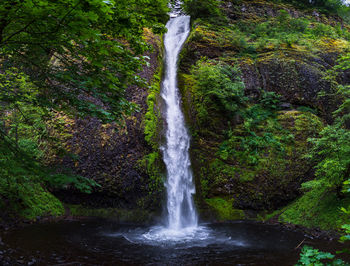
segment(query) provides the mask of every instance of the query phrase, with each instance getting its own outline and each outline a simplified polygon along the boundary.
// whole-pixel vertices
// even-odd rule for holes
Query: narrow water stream
[[[177,86],[177,66],[178,56],[181,50],[183,44],[187,38],[190,31],[190,16],[179,16],[175,18],[171,18],[167,25],[168,32],[164,36],[165,56],[165,76],[163,82],[162,91],[161,95],[166,104],[166,114],[165,114],[167,126],[166,137],[166,144],[163,148],[164,160],[167,171],[167,181],[166,185],[167,193],[168,229],[179,230],[188,227],[197,227],[197,217],[192,197],[195,191],[192,179],[189,154],[190,139],[185,124],[184,117],[181,110],[179,93]]]

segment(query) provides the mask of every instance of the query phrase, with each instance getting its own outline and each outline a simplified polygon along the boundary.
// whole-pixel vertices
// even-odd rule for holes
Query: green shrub
[[[344,1],[340,0],[271,0],[279,3],[283,2],[290,3],[300,8],[316,8],[320,11],[326,14],[335,14],[341,16],[343,19],[348,20],[349,18],[350,8],[345,5]]]
[[[302,249],[300,256],[300,258],[296,266],[311,266],[309,265],[320,266],[325,265],[325,262],[329,262],[330,260],[334,259],[335,256],[330,253],[320,251],[309,246],[305,245]],[[343,266],[344,265],[348,265],[343,261],[339,259],[338,260],[334,260],[330,263],[327,263],[327,265],[339,265]]]
[[[344,184],[349,177],[350,167],[350,131],[347,126],[349,120],[350,96],[350,86],[339,86],[338,93],[343,98],[343,102],[334,113],[335,117],[335,121],[333,124],[326,127],[320,132],[319,138],[310,138],[309,141],[313,146],[309,153],[308,157],[316,163],[315,170],[316,168],[316,177],[325,180],[325,186],[330,190],[335,189],[339,195]]]
[[[322,37],[326,36],[330,37],[335,38],[337,35],[333,27],[330,26],[322,23],[317,23],[314,27],[311,32],[317,37]]]
[[[228,117],[232,117],[245,103],[247,99],[244,95],[244,84],[240,77],[240,72],[238,68],[225,64],[218,64],[214,61],[208,61],[204,60],[200,60],[192,70],[192,74],[195,80],[195,88],[196,108],[200,122],[201,123],[207,121],[210,117],[209,113],[218,111],[224,114]]]
[[[195,19],[200,18],[204,20],[209,20],[215,24],[224,20],[221,10],[219,6],[220,2],[217,0],[184,0],[183,6],[186,13],[192,17],[192,19]]]

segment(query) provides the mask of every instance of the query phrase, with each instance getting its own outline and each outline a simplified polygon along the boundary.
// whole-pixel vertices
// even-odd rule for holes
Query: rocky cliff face
[[[222,4],[224,20],[219,25],[210,20],[200,19],[193,21],[193,30],[182,54],[180,77],[185,111],[193,137],[192,144],[192,160],[198,191],[197,199],[204,217],[214,211],[218,216],[229,218],[224,212],[227,205],[231,208],[231,219],[245,217],[240,210],[253,211],[275,210],[286,205],[300,195],[300,184],[313,178],[313,165],[305,157],[310,146],[307,139],[316,136],[326,123],[332,121],[332,113],[341,101],[335,94],[338,84],[348,84],[350,80],[349,72],[338,72],[334,70],[338,58],[349,49],[349,27],[337,18],[327,17],[315,11],[303,12],[291,6],[272,3],[268,1],[224,1]],[[234,89],[240,80],[244,84],[243,95],[233,91],[234,97],[226,95],[227,84],[221,80],[230,78]],[[232,76],[223,70],[232,67],[239,70]],[[226,106],[236,104],[236,108],[234,112]],[[269,99],[272,95],[278,98],[277,102]]]
[[[138,105],[139,111],[130,116],[126,116],[123,122],[103,125],[95,118],[78,119],[69,121],[69,126],[65,130],[65,134],[69,136],[65,141],[65,148],[76,156],[66,156],[58,162],[63,167],[73,169],[73,173],[95,180],[101,187],[97,188],[90,194],[79,193],[73,189],[66,189],[54,192],[64,202],[72,204],[81,204],[95,208],[108,207],[133,209],[134,208],[144,208],[150,210],[160,210],[162,187],[151,178],[147,169],[147,162],[145,158],[152,150],[151,145],[145,141],[145,115],[147,111],[147,98],[149,94],[149,87],[129,87],[126,92],[127,99]],[[151,51],[145,55],[149,58],[147,66],[145,65],[140,75],[148,84],[152,84],[154,76],[160,67],[161,49],[161,38],[145,28],[145,38],[152,47]]]

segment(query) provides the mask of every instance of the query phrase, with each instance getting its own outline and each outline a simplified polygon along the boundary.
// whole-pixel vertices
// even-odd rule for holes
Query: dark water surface
[[[3,235],[2,239],[6,247],[1,253],[5,262],[5,258],[12,258],[11,266],[14,262],[25,265],[192,265],[196,264],[207,265],[292,265],[297,262],[300,249],[295,248],[303,241],[307,244],[328,251],[333,251],[344,247],[334,241],[329,241],[317,239],[311,239],[298,232],[291,231],[278,226],[252,222],[238,222],[227,224],[208,224],[202,226],[201,239],[187,239],[183,241],[148,241],[144,234],[149,232],[149,227],[142,227],[134,225],[118,224],[112,222],[97,220],[88,221],[66,221],[44,224],[38,224],[14,230]]]

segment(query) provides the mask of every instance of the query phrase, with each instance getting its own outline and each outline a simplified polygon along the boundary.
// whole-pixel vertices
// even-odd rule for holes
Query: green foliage
[[[294,48],[297,45],[309,50],[315,49],[315,44],[322,38],[345,39],[350,40],[349,32],[338,25],[337,27],[322,23],[317,21],[312,18],[308,17],[292,18],[286,10],[280,10],[278,16],[269,19],[265,21],[259,21],[255,23],[248,21],[242,20],[237,23],[240,32],[237,36],[242,36],[246,43],[254,44],[255,50],[278,49],[282,47]]]
[[[350,241],[350,224],[345,224],[341,227],[344,231],[343,237],[342,235],[340,239],[341,242]],[[349,215],[349,213],[347,210],[347,214]]]
[[[319,250],[305,245],[301,251],[300,258],[297,265],[324,265],[324,259],[328,262],[326,265],[350,265],[350,264],[343,261],[339,259],[335,259],[334,260],[335,256],[329,253],[319,251]],[[343,234],[338,241],[343,242],[350,240],[350,224],[345,224],[340,227],[343,229]],[[318,186],[322,185],[320,181],[315,180],[302,184],[306,187],[311,187],[315,189]],[[348,210],[341,206],[341,211],[346,214],[346,220],[348,220],[350,213]],[[349,252],[346,250],[341,251],[336,253]],[[307,185],[309,182],[311,186]]]
[[[317,110],[314,109],[310,107],[306,106],[300,106],[296,109],[299,111],[304,112],[309,112],[315,115],[317,115]]]
[[[69,176],[62,174],[53,174],[47,167],[43,165],[37,160],[42,153],[35,142],[26,139],[20,140],[17,148],[9,142],[14,141],[8,136],[0,136],[0,201],[4,201],[8,204],[3,211],[8,212],[12,215],[18,215],[27,219],[34,219],[39,216],[43,216],[52,215],[56,216],[63,215],[64,209],[61,202],[43,188],[45,184],[51,186],[62,187],[71,185],[82,192],[90,193],[93,186],[99,186],[95,181],[78,176]]]
[[[200,18],[204,20],[208,20],[215,24],[223,20],[223,16],[219,6],[220,2],[217,0],[184,0],[183,5],[183,7],[186,13],[191,16],[192,19],[195,19]]]
[[[348,265],[343,261],[339,259],[329,262],[330,260],[334,259],[335,256],[330,253],[326,252],[323,252],[306,245],[304,245],[301,252],[299,262],[298,260],[297,266],[308,265],[306,266],[312,265],[316,266],[331,265]],[[328,261],[329,263],[324,263]]]
[[[337,93],[342,99],[342,103],[334,113],[335,121],[332,125],[329,125],[322,130],[319,138],[312,138],[308,141],[313,145],[308,157],[316,162],[316,177],[323,180],[325,185],[329,189],[337,189],[338,195],[344,183],[347,185],[347,179],[349,178],[350,170],[350,131],[347,126],[350,117],[349,113],[350,109],[350,87],[339,85]],[[336,68],[348,68],[341,65]]]
[[[184,94],[188,94],[190,90],[193,103],[187,109],[191,112],[190,116],[194,116],[192,132],[195,139],[195,151],[200,169],[195,170],[200,173],[201,190],[203,197],[210,197],[226,193],[227,184],[234,184],[246,182],[250,185],[255,178],[260,180],[268,175],[269,180],[277,180],[283,185],[303,177],[293,173],[286,175],[285,171],[293,165],[295,172],[302,173],[305,168],[305,164],[297,154],[304,154],[307,148],[306,137],[315,135],[321,123],[315,116],[294,111],[282,118],[283,126],[279,118],[279,96],[274,93],[261,90],[258,97],[251,99],[244,95],[244,83],[241,87],[240,72],[231,70],[235,78],[228,78],[227,74],[220,69],[225,63],[218,64],[217,61],[200,60],[193,69],[190,75],[183,75],[183,82],[188,90]],[[267,202],[265,194],[255,191],[245,193],[257,202]],[[239,85],[239,90],[231,96],[227,92],[236,90],[224,89],[234,87],[232,80]],[[225,104],[224,100],[230,103]],[[216,96],[220,93],[220,97]]]
[[[342,244],[343,243],[347,241],[350,241],[350,224],[343,224],[341,227],[343,231],[342,230],[342,235],[339,240]],[[347,209],[343,207],[342,206],[341,210],[349,219],[350,217],[350,208]],[[350,183],[350,180],[348,180],[348,183]],[[346,251],[349,252],[349,249]],[[347,192],[349,192],[348,190]]]
[[[76,116],[94,116],[105,122],[115,121],[137,109],[136,105],[126,100],[125,89],[131,85],[144,85],[144,81],[136,74],[145,62],[144,52],[149,48],[143,38],[143,29],[148,26],[158,32],[165,32],[164,24],[168,19],[167,1],[163,0],[128,1],[70,0],[49,1],[45,0],[5,0],[0,2],[0,163],[1,167],[0,182],[0,201],[16,205],[15,213],[22,213],[26,217],[32,218],[45,212],[40,200],[53,202],[58,201],[41,187],[56,188],[73,187],[82,192],[90,193],[98,184],[92,180],[71,174],[69,169],[51,169],[47,166],[52,162],[52,158],[61,153],[69,155],[62,143],[62,139],[69,137],[64,128],[67,121],[62,122],[59,117],[68,114]],[[49,209],[54,207],[45,202]]]
[[[350,52],[348,52],[346,53],[341,55],[337,61],[338,63],[334,68],[338,70],[349,70],[350,68]]]
[[[198,61],[191,73],[194,77],[195,82],[194,83],[195,91],[194,96],[196,99],[196,109],[198,116],[199,124],[204,124],[209,122],[209,113],[214,112],[219,112],[223,114],[227,117],[232,117],[244,105],[247,98],[244,95],[244,83],[241,81],[239,68],[224,64],[218,64],[213,61],[208,61],[204,59]]]
[[[279,102],[279,98],[275,93],[262,91],[258,104],[254,104],[244,109],[239,110],[244,122],[235,129],[236,130],[231,129],[227,131],[227,140],[220,145],[218,154],[221,159],[226,160],[232,156],[242,163],[247,163],[251,165],[255,165],[258,164],[261,153],[266,151],[271,148],[276,152],[283,152],[283,146],[281,142],[286,141],[281,139],[275,132],[282,129],[278,122],[276,120],[276,110],[278,109],[277,104]],[[264,128],[262,132],[260,130]]]
[[[40,184],[42,181],[42,173],[40,169],[40,164],[32,160],[30,161],[25,157],[23,152],[13,151],[9,150],[10,146],[7,145],[6,141],[0,136],[0,201],[6,202],[7,206],[0,207],[2,212],[20,216],[27,219],[34,219],[38,216],[51,215],[58,216],[64,214],[64,209],[60,201],[48,192],[44,190]],[[34,149],[33,152],[37,148],[31,145]]]
[[[11,68],[0,75],[0,89],[7,89],[7,93],[1,95],[0,101],[7,102],[7,105],[0,106],[0,119],[3,123],[0,127],[0,142],[4,149],[1,157],[4,163],[2,168],[7,172],[3,175],[10,179],[14,178],[14,184],[16,184],[17,176],[22,176],[26,181],[41,182],[46,182],[55,187],[62,187],[72,185],[80,191],[90,193],[92,188],[99,185],[92,180],[78,176],[62,174],[52,174],[52,171],[44,165],[45,155],[48,151],[48,147],[52,144],[53,140],[49,133],[48,121],[53,114],[48,109],[36,105],[35,100],[39,93],[39,89],[28,80],[28,76],[20,72],[15,68]],[[27,174],[34,177],[29,179]]]
[[[306,52],[310,52],[323,51],[325,47],[331,50],[343,49],[346,44],[345,40],[350,41],[350,34],[348,30],[340,24],[334,25],[321,22],[310,16],[303,16],[296,18],[290,16],[288,12],[282,9],[277,16],[273,17],[254,19],[239,19],[226,23],[219,27],[213,23],[201,20],[197,20],[195,29],[190,36],[191,41],[198,42],[199,47],[205,45],[218,52],[224,49],[227,51],[236,51],[242,56],[255,58],[258,53],[269,51],[285,49],[286,48]]]
[[[14,209],[18,208],[17,210],[21,216],[27,219],[34,220],[38,217],[47,216],[51,215],[56,217],[63,215],[65,211],[63,206],[61,202],[50,193],[46,191],[38,184],[34,184],[30,182],[19,188],[18,193],[19,197],[15,199],[21,201],[21,206],[16,205],[16,203],[10,203],[16,206],[10,206]]]
[[[301,43],[305,41],[305,39],[316,39],[320,37],[324,37],[339,38],[346,36],[344,31],[338,31],[333,27],[329,25],[310,20],[311,19],[300,17],[302,18],[293,18],[284,10],[280,10],[279,15],[274,19],[269,20],[260,24],[256,28],[252,33],[258,36],[276,39],[280,39],[288,44],[288,41],[293,40],[288,46],[294,43]],[[312,22],[314,25],[313,27],[309,27]]]
[[[67,188],[68,186],[72,186],[81,192],[86,193],[91,193],[94,187],[101,187],[97,182],[91,179],[71,174],[72,175],[66,174],[50,174],[46,176],[45,175],[44,179],[50,186],[58,188]]]
[[[40,92],[36,99],[37,105],[68,111],[75,114],[96,116],[104,121],[114,121],[122,115],[135,110],[135,105],[125,100],[124,89],[131,84],[140,84],[144,83],[136,74],[145,59],[140,55],[148,47],[142,39],[143,28],[155,26],[160,32],[160,25],[167,20],[167,1],[163,0],[128,1],[64,0],[54,1],[42,0],[38,1],[28,0],[5,0],[0,3],[0,43],[1,69],[8,69],[15,66],[27,75],[32,83],[36,85]]]
[[[350,265],[349,263],[347,263],[340,259],[335,259],[335,256],[332,254],[327,252],[323,252],[306,245],[304,245],[302,250],[300,256],[297,266],[306,265],[342,265],[340,266],[346,265]],[[340,242],[344,242],[350,240],[350,225],[347,224],[342,226],[344,230],[345,235],[344,235],[340,238]],[[339,253],[345,252],[343,251],[341,252],[336,252]]]
[[[276,10],[277,5],[264,5],[263,1],[251,3],[245,2],[248,6],[244,12],[234,4],[227,10],[231,19],[228,23],[219,27],[205,19],[197,19],[194,23],[195,27],[190,36],[187,53],[197,59],[201,55],[216,59],[198,61],[191,71],[191,75],[184,75],[186,107],[194,140],[193,157],[197,159],[196,171],[199,175],[204,198],[242,192],[234,186],[240,181],[243,188],[249,188],[254,179],[262,184],[252,192],[246,191],[237,195],[240,199],[247,197],[246,201],[257,199],[259,203],[273,193],[261,191],[273,187],[270,183],[281,184],[291,182],[294,187],[312,173],[312,161],[302,157],[313,143],[306,141],[307,137],[318,138],[318,132],[323,129],[323,123],[317,116],[310,114],[317,112],[309,107],[298,108],[298,111],[278,112],[278,97],[266,97],[262,95],[253,100],[247,98],[243,93],[239,100],[230,101],[237,104],[234,111],[229,111],[218,97],[213,93],[222,90],[220,80],[224,80],[218,66],[226,64],[241,65],[247,82],[251,87],[259,77],[253,77],[254,73],[263,71],[269,77],[261,77],[264,81],[269,78],[284,82],[280,88],[296,81],[296,87],[302,86],[303,81],[297,79],[300,73],[300,67],[306,70],[316,65],[309,66],[310,62],[319,62],[319,56],[328,53],[342,53],[348,45],[349,35],[347,25],[338,23],[338,18],[324,16],[318,11],[318,19],[313,13],[311,8],[304,14],[301,9],[296,12],[289,5],[281,5],[276,17],[271,10]],[[343,204],[348,204],[347,199],[338,198],[335,194],[322,188],[326,183],[305,185],[302,189],[308,189],[302,200],[293,203],[293,211],[287,211],[284,221],[295,222],[312,227],[337,228],[346,220],[338,211]],[[275,65],[272,73],[261,69],[263,60],[270,61],[281,58]],[[325,72],[324,66],[316,66],[318,76],[323,76]],[[305,100],[301,91],[295,99],[299,104]],[[256,10],[266,12],[267,16],[255,15]],[[184,67],[192,61],[184,57]],[[289,76],[284,77],[279,71],[288,72]],[[269,84],[275,89],[278,85],[273,81]],[[292,182],[285,178],[293,175]],[[348,59],[344,57],[343,62],[347,65]],[[338,80],[344,80],[344,76],[339,76]],[[332,78],[335,85],[335,74]]]
[[[326,179],[325,185],[330,188],[338,187],[342,185],[346,178],[348,174],[348,170],[350,163],[350,132],[343,128],[338,125],[328,126],[320,133],[320,139],[310,139],[310,142],[314,145],[312,150],[310,151],[314,159],[316,158],[321,160],[315,167],[317,177]]]
[[[150,178],[148,185],[148,190],[149,194],[162,192],[164,188],[164,177],[162,173],[163,168],[161,164],[161,156],[160,152],[157,150],[144,156],[143,160],[142,160],[141,164],[146,170],[146,171]]]
[[[303,9],[312,8],[316,8],[320,11],[326,14],[333,14],[338,15],[342,17],[347,20],[350,18],[349,15],[350,8],[347,6],[343,0],[274,0],[272,1],[277,2],[282,3],[280,2],[290,3],[300,8],[305,8]]]

